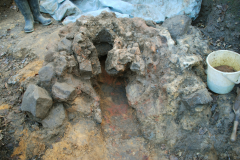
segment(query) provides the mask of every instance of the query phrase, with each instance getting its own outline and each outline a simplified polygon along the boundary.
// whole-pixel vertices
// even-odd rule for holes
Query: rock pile
[[[210,148],[211,144],[207,144],[193,133],[197,130],[199,126],[208,126],[212,109],[208,106],[212,100],[212,98],[205,85],[206,76],[204,72],[205,59],[209,52],[207,41],[203,40],[199,30],[190,25],[192,20],[185,16],[179,16],[168,20],[161,26],[152,27],[147,25],[143,19],[139,18],[127,19],[129,18],[116,18],[114,13],[103,12],[102,14],[96,17],[89,17],[83,16],[77,20],[77,22],[66,26],[58,33],[62,40],[55,44],[48,45],[48,52],[45,57],[45,65],[39,72],[39,81],[37,85],[29,85],[24,95],[22,106],[22,111],[27,111],[40,120],[44,127],[52,129],[58,127],[67,120],[72,118],[73,113],[78,112],[89,117],[93,117],[97,123],[101,123],[102,119],[101,110],[99,106],[100,98],[93,87],[93,78],[102,72],[98,57],[107,56],[105,68],[109,75],[120,76],[128,77],[129,82],[126,87],[126,93],[130,106],[136,110],[140,128],[144,138],[154,143],[161,143],[173,148],[181,147],[183,144],[192,146],[192,150],[197,150]]]

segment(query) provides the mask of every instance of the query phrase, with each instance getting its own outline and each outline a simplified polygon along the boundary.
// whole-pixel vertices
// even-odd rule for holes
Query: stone
[[[91,74],[92,72],[92,66],[90,61],[88,60],[84,60],[80,62],[79,65],[80,72],[88,73]]]
[[[51,108],[53,103],[52,99],[46,90],[37,86],[33,84],[30,84],[24,94],[22,102],[21,109],[23,111],[27,111],[31,113],[34,117],[42,119],[46,117],[48,113],[50,108]]]
[[[58,44],[58,51],[60,52],[61,51],[65,51],[70,53],[71,52],[72,42],[69,40],[65,38],[61,40]]]
[[[74,38],[74,34],[76,33],[70,33],[65,37],[69,40],[72,40]]]
[[[60,55],[58,54],[60,53],[52,51],[48,51],[44,58],[44,61],[47,62],[53,62],[55,58],[56,58]]]
[[[53,85],[52,89],[52,93],[54,98],[55,99],[60,102],[66,102],[70,100],[74,100],[77,94],[76,95],[76,91],[75,88],[71,85],[66,84],[68,83],[61,83],[57,82]]]
[[[199,56],[194,55],[192,56],[188,56],[184,57],[186,56],[180,58],[179,60],[181,68],[182,68],[182,70],[191,68],[191,67],[199,65],[199,63],[201,63],[203,61],[201,57]]]
[[[43,67],[39,70],[38,75],[39,73],[39,77],[42,82],[47,82],[51,81],[54,76],[54,73],[55,75],[54,69],[52,65],[48,65]]]
[[[136,72],[139,71],[140,71],[140,62],[133,62],[130,67],[131,70]]]
[[[119,61],[118,59],[119,63],[120,63],[124,65],[133,61],[135,56],[135,55],[127,51],[123,51],[123,53],[120,49],[119,56]]]
[[[79,63],[79,68],[80,72],[79,72],[81,77],[85,79],[90,79],[93,75],[94,74],[93,71],[93,67],[91,63],[92,62],[86,59],[83,60],[82,59]]]
[[[84,40],[81,33],[77,34],[74,36],[73,44],[74,43],[79,43],[84,41]]]
[[[170,33],[172,38],[176,40],[177,37],[180,36],[184,35],[188,30],[190,25],[191,25],[191,18],[187,17],[189,16],[183,15],[178,15],[167,19],[163,22],[162,27],[166,27]]]
[[[76,118],[77,113],[75,112],[68,112],[68,117],[69,121],[71,121],[75,118]]]
[[[147,20],[145,21],[148,26],[156,28],[156,22],[155,22],[151,20]]]
[[[59,76],[63,76],[64,74],[67,70],[67,61],[65,56],[60,56],[54,60],[55,70],[56,74]]]
[[[108,52],[108,56],[106,62],[106,70],[108,73],[109,74],[113,75],[118,73],[121,72],[125,71],[127,64],[130,63],[134,60],[135,56],[135,55],[130,52],[132,50],[122,49],[116,49],[116,46],[115,48]],[[114,42],[117,43],[119,42]],[[117,45],[119,44],[114,44]]]
[[[141,56],[137,55],[136,54],[135,58],[130,67],[131,70],[137,73],[144,75],[145,73],[145,63],[143,59],[139,57]]]
[[[56,103],[50,111],[48,115],[45,119],[42,120],[42,123],[43,127],[47,128],[52,129],[56,128],[62,125],[66,117],[66,112],[65,112],[63,104],[59,103],[57,105]]]
[[[211,102],[213,100],[208,91],[205,87],[204,89],[198,90],[197,92],[190,94],[190,95],[183,98],[187,103],[190,107],[195,107],[197,105],[207,104]]]

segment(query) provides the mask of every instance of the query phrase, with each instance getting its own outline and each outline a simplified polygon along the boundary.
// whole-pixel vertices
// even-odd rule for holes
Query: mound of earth
[[[234,143],[230,142],[230,138],[234,116],[232,105],[236,95],[234,91],[226,95],[219,95],[209,92],[206,87],[205,60],[212,47],[204,34],[204,30],[191,26],[191,19],[185,16],[178,16],[168,19],[160,26],[151,21],[145,21],[140,18],[116,18],[113,13],[104,12],[96,17],[81,17],[77,22],[64,27],[50,35],[58,27],[54,25],[44,30],[37,31],[24,37],[18,44],[13,39],[20,40],[10,34],[16,30],[20,31],[20,26],[9,31],[6,36],[1,38],[4,46],[9,38],[12,46],[3,49],[6,54],[1,54],[1,62],[7,72],[1,72],[2,82],[1,88],[8,92],[1,92],[3,105],[0,106],[1,122],[1,130],[9,124],[8,134],[14,136],[13,141],[8,142],[5,135],[0,134],[2,146],[13,150],[12,159],[142,159],[224,159],[228,158],[239,159],[239,139]],[[11,105],[4,104],[9,100],[11,101]],[[40,56],[40,60],[36,60],[36,55]],[[16,72],[15,67],[22,70]],[[1,156],[6,151],[2,149]],[[23,33],[19,33],[22,39]]]

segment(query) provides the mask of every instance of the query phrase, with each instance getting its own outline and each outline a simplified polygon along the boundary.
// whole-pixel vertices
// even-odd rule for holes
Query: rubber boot
[[[32,13],[29,5],[27,0],[15,0],[15,2],[17,5],[19,9],[24,17],[25,21],[25,24],[24,31],[28,33],[29,32],[33,32],[34,30],[34,22]]]
[[[47,18],[44,18],[40,12],[39,4],[39,0],[28,0],[29,2],[30,7],[32,11],[34,19],[36,22],[39,22],[44,25],[48,25],[52,23],[51,19]]]

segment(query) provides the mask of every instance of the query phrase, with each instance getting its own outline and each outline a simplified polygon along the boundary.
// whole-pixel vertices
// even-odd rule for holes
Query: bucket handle
[[[227,74],[222,73],[223,76],[233,83],[238,84],[240,83],[240,75],[237,81],[236,82],[230,79],[227,75]]]

